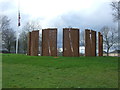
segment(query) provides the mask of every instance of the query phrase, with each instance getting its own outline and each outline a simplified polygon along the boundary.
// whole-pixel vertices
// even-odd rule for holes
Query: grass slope
[[[59,57],[59,58],[40,56],[29,56],[23,55],[7,54],[3,54],[3,88],[117,88],[118,86],[118,62],[117,57]]]

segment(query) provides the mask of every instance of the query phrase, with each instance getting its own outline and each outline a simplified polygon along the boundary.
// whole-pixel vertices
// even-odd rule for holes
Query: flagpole
[[[18,54],[18,32],[16,32],[16,54]],[[19,30],[19,27],[18,28]]]
[[[16,54],[18,54],[18,40],[19,34],[18,33],[20,25],[20,0],[18,0],[18,27],[16,33]]]

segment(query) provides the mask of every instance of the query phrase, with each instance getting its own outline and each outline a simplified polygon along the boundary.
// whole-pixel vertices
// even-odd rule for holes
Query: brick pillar
[[[103,34],[102,36],[100,32],[98,32],[98,56],[103,56]]]
[[[28,39],[28,55],[33,56],[38,56],[38,51],[39,37],[39,31],[31,31],[33,32],[29,32]]]
[[[63,56],[79,56],[79,29],[71,28],[63,28]]]
[[[90,55],[91,51],[90,49],[91,49],[90,34],[90,30],[86,29],[85,32],[85,56],[90,56],[91,54]]]
[[[43,29],[42,32],[42,56],[57,56],[57,29],[55,28],[50,28],[48,29]]]
[[[44,29],[43,31],[42,29],[42,56],[49,56],[49,50],[48,41],[49,35],[48,37],[49,33],[48,35],[48,30]]]
[[[38,56],[38,50],[39,38],[39,31],[32,31],[31,36],[31,56]]]
[[[96,31],[91,30],[91,40],[92,38],[91,43],[91,49],[92,51],[91,56],[96,56]]]
[[[96,31],[86,29],[85,32],[85,56],[96,56]]]
[[[31,31],[30,33],[29,31],[28,35],[27,39],[28,38],[27,51],[27,55],[32,55],[30,54],[31,52]]]

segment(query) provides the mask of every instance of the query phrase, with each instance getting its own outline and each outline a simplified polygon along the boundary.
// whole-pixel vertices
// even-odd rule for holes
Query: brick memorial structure
[[[39,40],[39,30],[35,31],[29,32],[28,37],[28,46],[27,55],[34,56],[38,56],[38,46],[39,42],[38,44]]]
[[[98,56],[103,56],[103,36],[99,31],[98,34]]]
[[[63,28],[63,56],[72,57],[78,57],[79,55],[79,29],[75,28]],[[42,54],[40,55],[45,56],[57,56],[57,28],[50,28],[46,29],[43,29],[42,32]],[[91,30],[87,29],[85,31],[85,56],[96,56],[96,31]],[[36,31],[29,32],[28,37],[28,42],[27,55],[34,56],[38,56],[38,52],[39,36],[39,32],[38,30]],[[98,56],[103,56],[103,34],[102,36],[100,32],[98,32]]]
[[[57,56],[57,29],[55,28],[49,28],[47,29],[43,29],[42,32],[42,56]]]
[[[96,56],[96,31],[91,30],[87,29],[85,31],[85,56]]]
[[[73,28],[63,28],[63,56],[79,56],[79,29]]]

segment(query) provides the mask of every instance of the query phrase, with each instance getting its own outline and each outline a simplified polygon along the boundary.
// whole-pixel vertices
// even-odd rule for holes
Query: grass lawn
[[[116,57],[61,57],[57,58],[44,56],[29,56],[23,55],[7,54],[3,54],[2,72],[3,78],[2,76],[3,81],[2,82],[3,88],[117,88],[118,86],[118,58]]]

